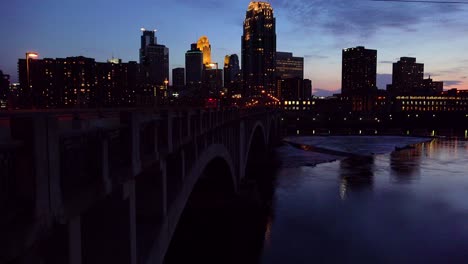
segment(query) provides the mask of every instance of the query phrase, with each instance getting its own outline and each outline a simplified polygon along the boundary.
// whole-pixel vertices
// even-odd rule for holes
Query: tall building
[[[136,104],[138,91],[138,64],[134,60],[127,63],[122,63],[121,59],[113,59],[106,62],[96,62],[96,75],[97,105],[102,106],[132,106]]]
[[[399,61],[393,64],[393,68],[392,83],[391,88],[389,92],[394,95],[417,94],[422,93],[424,89],[424,85],[423,81],[424,77],[424,64],[416,62],[416,58],[406,57],[401,57]]]
[[[213,62],[211,67],[205,67],[204,71],[203,72],[203,86],[201,92],[201,96],[218,97],[223,87],[223,71],[222,69],[218,69],[218,64]]]
[[[157,43],[157,39],[155,35],[155,31],[150,30],[146,30],[142,28],[141,44],[140,51],[140,62],[141,70],[143,74],[143,79],[144,83],[153,86],[158,96],[162,96],[162,91],[167,84],[169,77],[169,49],[165,46]]]
[[[191,49],[186,52],[185,57],[186,80],[185,83],[188,88],[200,88],[201,86],[203,71],[203,53],[197,47],[197,43],[191,44]]]
[[[304,79],[303,84],[303,91],[302,98],[304,99],[308,99],[312,98],[312,81],[309,79]]]
[[[304,79],[304,57],[293,57],[293,53],[287,52],[276,52],[276,76],[281,79],[296,78]]]
[[[6,108],[7,106],[7,100],[9,93],[9,88],[10,84],[9,79],[9,75],[5,75],[0,69],[0,109],[2,108]]]
[[[211,46],[208,38],[206,37],[208,36],[201,36],[197,42],[197,47],[203,54],[203,63],[204,65],[208,65],[212,63],[211,58]]]
[[[342,52],[342,95],[346,96],[363,95],[367,95],[377,91],[376,81],[377,71],[377,52],[378,51],[359,46],[354,48],[344,49]]]
[[[242,69],[243,73],[245,94],[247,97],[260,95],[264,91],[273,94],[275,93],[275,88],[276,48],[276,23],[271,5],[267,2],[250,2],[246,12],[246,16],[243,27],[242,46]]]
[[[231,55],[229,55],[225,56],[224,67],[224,87],[229,89],[235,86],[236,82],[240,82],[241,80],[241,74],[238,55],[237,57],[236,53]]]
[[[173,82],[172,84],[174,92],[179,92],[184,90],[185,84],[185,69],[183,68],[174,68],[172,71],[172,78]]]

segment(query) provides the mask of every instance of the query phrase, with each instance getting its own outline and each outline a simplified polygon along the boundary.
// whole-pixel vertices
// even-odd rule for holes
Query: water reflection
[[[297,148],[281,152],[282,164],[297,164],[297,168],[280,168],[278,172],[274,209],[275,217],[273,223],[268,222],[262,263],[468,263],[468,226],[466,221],[468,214],[466,195],[468,188],[468,141],[449,139],[440,139],[425,143],[416,144],[414,148],[394,151],[395,146],[406,146],[401,142],[407,138],[375,138],[359,153],[381,153],[375,156],[354,156],[338,161],[300,169],[312,161],[296,158],[301,152],[314,153],[310,151]],[[317,138],[324,147],[348,145],[350,150],[357,150],[356,141],[347,137]],[[305,138],[302,143],[299,137],[295,142],[313,145],[310,138]],[[387,148],[388,152],[375,151]],[[335,192],[338,188],[340,196]]]
[[[374,174],[373,175],[374,167],[374,156],[354,156],[340,161],[340,175],[341,179],[340,190],[340,195],[342,199],[346,199],[347,191],[353,191],[357,192],[373,188],[372,187]]]
[[[407,183],[412,181],[416,179],[420,176],[420,168],[421,156],[425,146],[424,144],[420,144],[410,149],[398,150],[391,153],[390,157],[390,161],[391,175],[394,181],[398,183]]]

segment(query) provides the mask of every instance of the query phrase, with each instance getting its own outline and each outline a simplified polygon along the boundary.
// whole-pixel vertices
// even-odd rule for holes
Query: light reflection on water
[[[262,263],[319,263],[342,262],[348,263],[363,262],[394,263],[468,263],[468,145],[466,140],[437,140],[420,144],[413,148],[383,154],[351,157],[313,167],[307,159],[312,154],[303,154],[303,150],[286,147],[288,151],[280,149],[278,153],[285,166],[278,171],[274,210],[275,219],[268,229],[268,240],[265,244]],[[334,137],[334,144],[347,139]],[[303,140],[310,143],[310,137]]]

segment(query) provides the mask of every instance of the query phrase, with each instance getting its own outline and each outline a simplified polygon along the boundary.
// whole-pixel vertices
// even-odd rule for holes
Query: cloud
[[[456,80],[444,80],[443,83],[444,81],[444,86],[454,86],[461,85],[462,83],[462,81]]]
[[[313,88],[313,95],[316,96],[333,96],[331,95],[339,93],[342,91],[340,90],[330,90],[319,88]]]
[[[392,82],[392,74],[377,74],[377,87],[380,89],[386,89],[387,84],[391,84]]]
[[[319,28],[324,31],[340,37],[353,36],[357,36],[364,39],[371,37],[378,32],[387,29],[396,29],[409,32],[417,30],[419,24],[428,21],[435,23],[444,23],[443,17],[449,17],[454,13],[462,10],[458,5],[438,5],[434,4],[430,5],[417,3],[404,3],[378,2],[354,0],[277,0],[272,3],[276,8],[285,12],[290,20],[300,27],[313,28]],[[434,17],[441,18],[435,22]]]

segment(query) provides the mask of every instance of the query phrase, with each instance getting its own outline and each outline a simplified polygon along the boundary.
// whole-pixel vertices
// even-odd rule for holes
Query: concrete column
[[[39,225],[45,227],[51,224],[49,193],[49,187],[50,181],[49,177],[48,132],[48,117],[44,114],[33,114],[32,116],[22,117],[15,117],[11,119],[11,135],[14,140],[19,140],[23,142],[24,146],[21,151],[21,173],[19,171],[16,179],[19,197],[28,200],[35,205],[35,218],[40,222]],[[58,161],[51,164],[57,166]]]
[[[240,121],[239,138],[239,175],[240,179],[238,179],[238,182],[244,178],[245,174],[245,169],[244,171],[246,159],[245,158],[246,153],[246,149],[248,142],[246,142],[245,133],[245,125],[244,121]]]
[[[135,184],[134,179],[124,184],[124,200],[129,200],[129,216],[128,214],[129,219],[129,223],[130,253],[130,260],[131,260],[130,264],[137,264],[137,248],[136,239],[137,241],[136,234],[136,207]]]
[[[121,118],[123,123],[128,126],[127,130],[129,134],[127,139],[129,145],[128,154],[131,161],[132,175],[134,177],[141,173],[142,165],[141,166],[140,147],[140,124],[139,117],[138,113],[130,112],[123,112]]]
[[[170,154],[173,150],[173,116],[173,112],[169,112],[168,114],[167,123],[167,127],[168,145],[168,151]]]
[[[161,176],[159,184],[161,187],[160,194],[160,198],[161,204],[156,206],[161,209],[159,214],[164,217],[168,216],[167,215],[168,202],[167,193],[167,173],[166,162],[165,160],[161,160],[160,162]]]
[[[53,216],[57,219],[59,219],[59,222],[63,223],[64,213],[62,195],[61,187],[60,182],[60,144],[59,139],[58,122],[56,117],[49,116],[47,119],[47,125],[48,157],[49,190],[50,208]]]
[[[112,190],[112,181],[110,177],[109,168],[110,168],[109,159],[109,143],[107,138],[103,136],[101,143],[101,158],[100,163],[101,161],[102,174],[102,178],[104,190],[106,194],[109,194]]]
[[[68,226],[68,230],[69,236],[68,235],[69,255],[69,263],[72,264],[81,264],[82,262],[82,251],[81,228],[81,218],[82,217],[78,216],[69,220]]]

